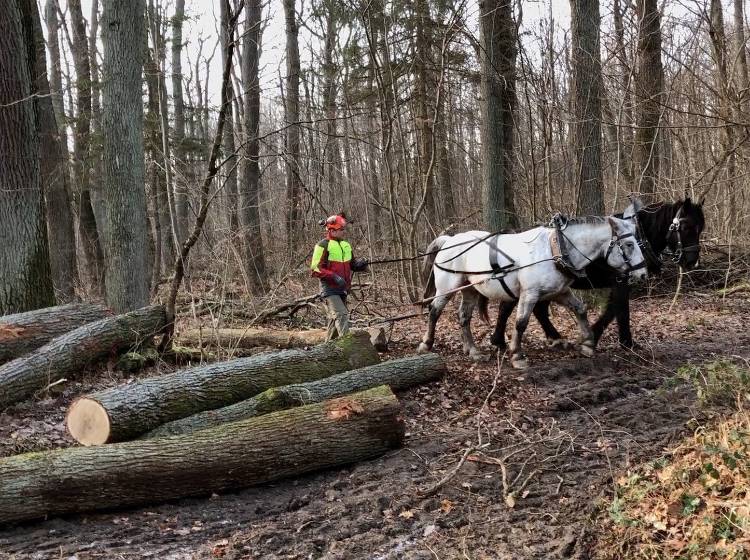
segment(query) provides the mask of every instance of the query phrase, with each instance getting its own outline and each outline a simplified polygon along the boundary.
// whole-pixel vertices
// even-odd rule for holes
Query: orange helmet
[[[341,230],[346,226],[347,222],[344,215],[340,214],[330,216],[330,217],[326,219],[325,224],[326,230]]]

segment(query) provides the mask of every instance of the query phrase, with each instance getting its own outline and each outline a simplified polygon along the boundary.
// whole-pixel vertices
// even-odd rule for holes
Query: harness
[[[667,241],[669,241],[670,236],[674,235],[676,239],[675,245],[677,249],[673,252],[672,259],[673,262],[678,263],[686,252],[699,252],[699,245],[693,245],[685,247],[682,242],[682,238],[680,230],[680,226],[687,218],[681,216],[683,209],[682,205],[670,224],[667,236]]]
[[[575,279],[586,278],[586,274],[585,269],[576,269],[570,260],[569,254],[567,250],[567,244],[569,243],[575,247],[566,237],[563,232],[566,228],[568,224],[568,220],[566,216],[558,212],[552,218],[548,227],[552,228],[549,237],[554,263],[558,270],[564,274]]]

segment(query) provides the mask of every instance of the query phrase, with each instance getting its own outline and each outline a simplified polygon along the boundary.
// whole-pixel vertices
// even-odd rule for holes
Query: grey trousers
[[[349,311],[342,297],[337,295],[331,295],[326,298],[326,303],[328,315],[328,328],[326,341],[329,341],[345,335],[349,333]]]

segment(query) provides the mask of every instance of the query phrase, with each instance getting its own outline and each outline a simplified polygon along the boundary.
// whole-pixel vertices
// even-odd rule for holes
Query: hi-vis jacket
[[[346,241],[325,238],[315,246],[310,267],[314,277],[320,278],[323,296],[337,295],[344,296],[349,292],[351,287],[352,271],[351,263],[352,259],[352,249],[350,244]],[[345,286],[338,286],[335,280],[336,275],[344,280]]]

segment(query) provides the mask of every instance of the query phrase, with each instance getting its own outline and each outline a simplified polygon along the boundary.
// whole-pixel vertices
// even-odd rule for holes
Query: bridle
[[[640,247],[641,245],[639,240],[635,233],[620,234],[622,235],[613,234],[605,254],[605,261],[607,260],[615,247],[619,249],[624,261],[627,266],[626,270],[617,275],[619,282],[628,277],[631,272],[647,267],[647,261],[645,257],[639,264],[632,264],[630,258],[625,251],[622,244],[622,240],[632,237],[634,238]]]
[[[678,263],[683,259],[684,254],[689,252],[696,253],[699,251],[699,245],[684,246],[682,241],[681,228],[682,223],[688,219],[681,216],[684,207],[681,206],[670,224],[667,237],[668,244],[670,239],[673,235],[675,238],[675,244],[676,250],[673,251],[672,260],[673,262]]]

